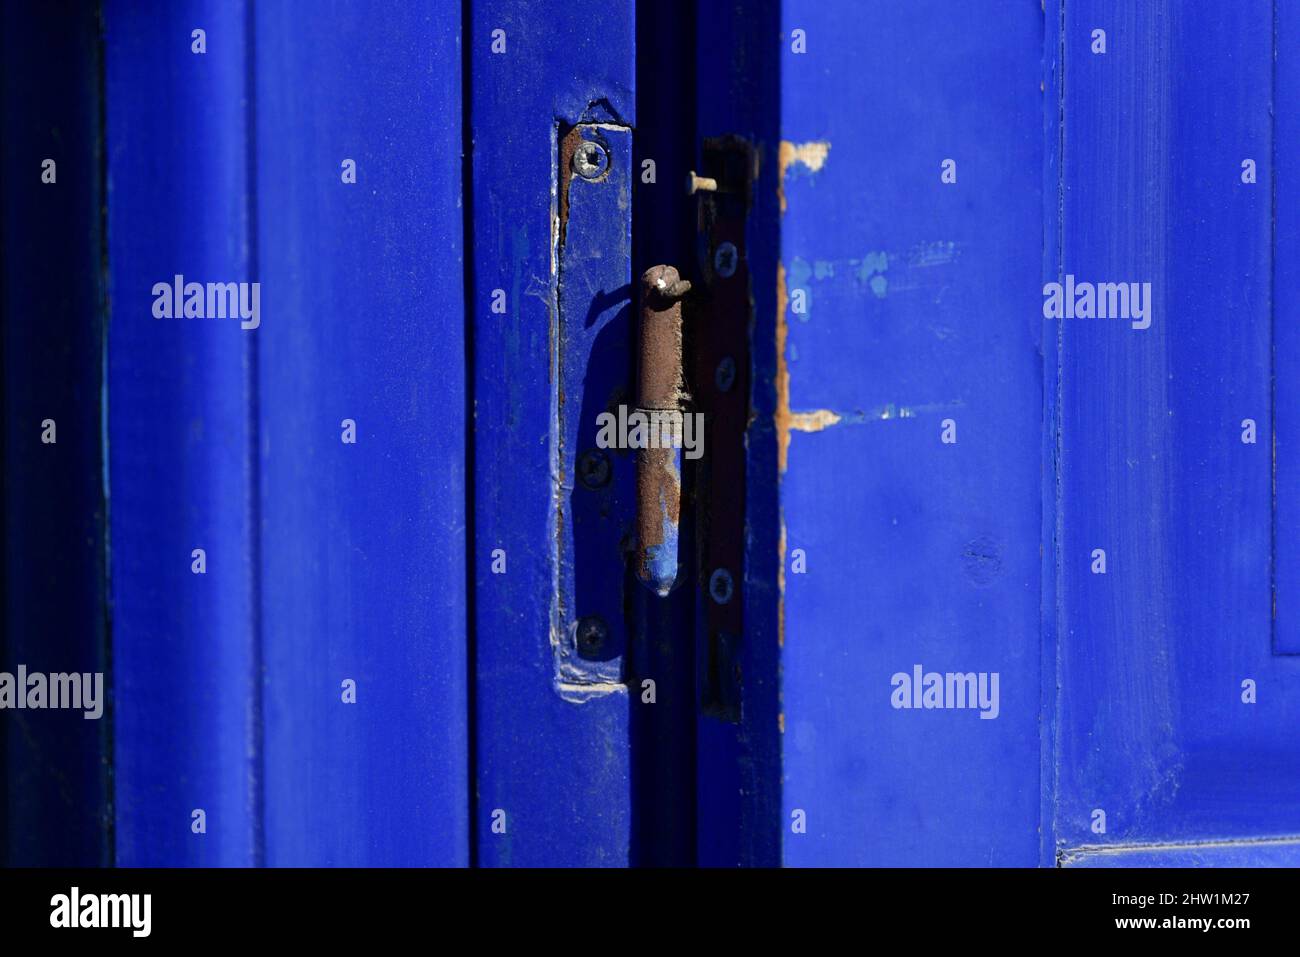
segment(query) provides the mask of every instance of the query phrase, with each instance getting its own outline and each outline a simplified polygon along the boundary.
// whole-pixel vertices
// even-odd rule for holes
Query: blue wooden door
[[[1042,320],[1039,272],[1044,253],[1044,16],[1035,4],[1009,4],[997,19],[975,4],[874,5],[870,17],[839,7],[788,3],[781,10],[780,109],[773,123],[776,258],[762,334],[771,341],[772,460],[766,471],[776,489],[774,594],[780,689],[774,715],[780,751],[780,861],[789,864],[1030,864],[1039,859],[1041,642],[1044,505],[1043,355],[1057,332]],[[969,709],[916,709],[927,674],[977,675]],[[982,674],[991,704],[975,706]]]
[[[1057,349],[1057,603],[1053,821],[1059,852],[1068,864],[1300,861],[1296,723],[1300,676],[1293,612],[1294,389],[1298,372],[1291,330],[1294,226],[1288,176],[1294,165],[1295,128],[1285,104],[1294,93],[1295,10],[1264,2],[1205,8],[1168,4],[1133,13],[1108,4],[1066,6],[1063,33],[1061,196],[1056,255],[1059,273],[1150,281],[1150,326],[1065,320]],[[1113,23],[1105,56],[1090,53],[1089,33],[1105,19]],[[1105,549],[1106,574],[1096,574],[1095,552]],[[1147,64],[1167,64],[1159,80]]]
[[[472,253],[467,302],[472,323],[473,607],[475,851],[482,866],[627,865],[631,856],[631,764],[629,756],[629,697],[623,677],[626,644],[588,661],[576,649],[576,626],[593,577],[621,565],[617,532],[595,545],[600,554],[578,556],[574,517],[585,493],[577,478],[577,430],[587,409],[582,399],[596,337],[626,336],[631,275],[632,127],[635,121],[633,4],[619,0],[598,13],[574,4],[471,3],[468,12],[469,113],[466,133],[473,171],[469,194]],[[564,137],[583,129],[600,139],[608,156],[608,174],[597,183],[573,176]],[[560,303],[561,261],[565,266],[566,300]]]
[[[110,318],[107,387],[115,705],[114,764],[116,860],[119,864],[462,865],[469,861],[465,540],[465,328],[463,323],[459,15],[455,8],[416,10],[403,5],[198,3],[173,6],[121,2],[104,8]],[[259,283],[261,316],[253,321],[155,316],[153,285],[180,275],[187,281]]]
[[[1002,4],[999,12],[948,4],[872,5],[869,15],[837,5],[781,4],[777,136],[776,293],[757,293],[756,335],[775,343],[771,364],[777,499],[765,550],[780,542],[776,575],[781,861],[793,864],[1223,864],[1296,862],[1297,666],[1293,621],[1293,335],[1289,330],[1295,228],[1288,206],[1294,125],[1283,105],[1294,86],[1294,13],[1269,5]],[[1053,283],[1072,305],[1052,307]]]
[[[157,865],[906,865],[1100,866],[1300,863],[1300,645],[1296,486],[1300,471],[1300,341],[1293,329],[1298,243],[1293,164],[1300,15],[1291,4],[1089,0],[875,3],[447,3],[111,1],[7,9],[3,27],[4,214],[0,217],[5,557],[0,669],[104,673],[104,714],[0,714],[6,796],[0,853],[6,863]],[[639,277],[662,264],[686,277],[683,404],[704,419],[703,457],[682,457],[662,590],[637,581],[642,499],[635,450],[601,444],[598,417],[637,406]]]

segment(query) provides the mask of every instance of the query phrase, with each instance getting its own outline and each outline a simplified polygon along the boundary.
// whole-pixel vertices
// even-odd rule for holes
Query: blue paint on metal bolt
[[[669,594],[677,577],[681,486],[682,412],[685,394],[682,364],[682,299],[691,287],[673,267],[660,265],[647,270],[642,276],[640,299],[638,393],[640,409],[652,421],[664,424],[654,429],[655,438],[637,451],[637,520],[638,548],[636,571],[639,579],[661,596]]]
[[[656,500],[654,519],[658,525],[659,541],[644,548],[644,565],[649,574],[648,584],[661,596],[668,595],[675,583],[678,569],[680,484],[681,480],[681,448],[642,450],[643,467],[660,474],[651,479]]]

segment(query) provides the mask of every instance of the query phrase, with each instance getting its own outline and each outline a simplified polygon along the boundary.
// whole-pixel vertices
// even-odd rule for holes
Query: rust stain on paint
[[[776,393],[775,428],[777,437],[779,473],[787,471],[791,431],[818,432],[842,421],[842,415],[833,411],[824,409],[808,411],[793,412],[790,407],[790,376],[786,353],[789,329],[787,318],[788,298],[785,266],[778,262],[777,267],[776,364],[775,388]]]
[[[560,140],[558,146],[559,214],[559,244],[563,246],[569,217],[569,194],[573,172],[572,167],[573,156],[577,147],[582,141],[582,128],[574,126]]]
[[[791,431],[816,432],[840,422],[842,418],[838,413],[828,410],[792,412],[790,408],[790,376],[786,353],[789,329],[786,315],[789,302],[785,266],[778,260],[776,291],[776,365],[775,386],[776,398],[774,418],[778,455],[778,480],[787,470]],[[784,603],[785,591],[786,527],[782,509],[780,521],[778,583],[778,644],[783,647],[785,627]]]

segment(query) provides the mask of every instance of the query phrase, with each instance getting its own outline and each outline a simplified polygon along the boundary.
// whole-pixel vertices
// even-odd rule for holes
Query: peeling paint
[[[778,450],[778,471],[783,474],[787,467],[790,432],[789,375],[786,353],[788,334],[787,314],[788,302],[785,265],[778,261],[777,265],[776,314],[776,373],[774,382],[776,394],[776,406],[774,416]]]
[[[887,295],[888,287],[888,279],[884,274],[889,264],[889,254],[883,251],[878,252],[869,252],[862,261],[857,271],[857,279],[869,285],[874,295],[878,298],[883,298]]]
[[[956,243],[952,241],[939,241],[935,242],[921,243],[913,247],[909,255],[908,262],[910,266],[922,267],[936,265],[945,265],[951,263],[958,257],[960,250]]]
[[[841,414],[828,410],[791,412],[789,389],[790,377],[787,357],[788,335],[788,299],[785,267],[783,263],[777,263],[777,304],[776,347],[777,369],[775,380],[776,394],[775,426],[778,444],[778,466],[780,474],[787,470],[790,436],[792,431],[817,432],[841,421]]]
[[[801,322],[806,322],[811,318],[808,309],[810,296],[807,287],[809,281],[813,275],[813,268],[806,260],[796,256],[791,261],[788,277],[789,287],[794,290],[803,290],[803,310],[798,309],[798,303],[796,303],[795,314]]]
[[[1142,853],[1158,854],[1174,851],[1211,851],[1227,849],[1247,849],[1268,846],[1286,847],[1300,842],[1300,836],[1285,835],[1274,837],[1245,837],[1234,839],[1213,839],[1181,841],[1125,842],[1098,845],[1087,843],[1067,848],[1061,848],[1057,855],[1061,862],[1069,864],[1085,860],[1089,857],[1121,856]]]
[[[794,413],[790,411],[789,372],[786,354],[788,339],[787,313],[789,301],[787,291],[786,269],[783,263],[777,262],[776,358],[777,368],[775,377],[776,403],[774,418],[778,451],[778,477],[787,470],[791,430],[810,432],[820,431],[840,421],[841,416],[828,410]],[[784,647],[785,623],[785,567],[787,536],[783,508],[780,517],[779,559],[777,580],[778,590],[778,647]],[[807,263],[800,260],[803,270],[807,270]]]
[[[774,417],[778,454],[778,483],[786,470],[790,437],[789,374],[786,356],[788,333],[787,317],[788,299],[784,263],[777,261],[776,302],[776,373],[775,377],[776,405]],[[780,525],[778,573],[777,577],[778,593],[777,627],[778,631],[778,647],[784,647],[785,623],[785,567],[787,536],[783,505],[779,505],[779,519]]]
[[[813,411],[801,412],[790,412],[788,420],[789,428],[795,430],[806,432],[818,432],[841,421],[842,416],[830,410],[822,409]]]
[[[948,412],[965,407],[965,401],[959,399],[943,402],[937,402],[907,405],[899,403],[888,403],[868,410],[842,411],[822,410],[816,413],[795,413],[795,415],[826,415],[835,417],[833,422],[825,422],[821,427],[839,422],[857,425],[880,421],[917,418],[925,414]],[[815,431],[818,429],[808,429],[804,431]]]
[[[669,594],[677,574],[680,504],[681,448],[639,448],[637,463],[637,487],[638,491],[636,572],[639,578],[662,597]]]
[[[555,690],[562,699],[570,703],[583,704],[590,700],[617,694],[627,695],[628,689],[625,684],[616,682],[586,683],[573,683],[556,680],[555,685]]]
[[[810,262],[796,255],[789,260],[788,285],[791,291],[802,288],[807,289],[812,282],[833,281],[840,276],[851,276],[859,285],[867,287],[879,300],[895,293],[938,289],[935,302],[947,287],[947,273],[941,268],[953,265],[962,255],[963,245],[951,240],[934,240],[915,243],[904,251],[870,250],[861,255],[844,259],[818,259]],[[809,314],[799,314],[800,321],[807,321]]]
[[[882,420],[888,420],[894,418],[908,418],[915,417],[915,411],[908,407],[904,406],[896,406],[892,404],[888,404],[877,411],[874,415],[875,418]]]
[[[784,188],[785,181],[795,164],[800,164],[813,174],[820,171],[826,161],[831,144],[827,141],[814,141],[801,144],[796,144],[782,139],[778,152],[778,184],[777,189],[780,209],[783,214],[788,209]]]
[[[785,564],[787,548],[787,531],[784,516],[783,505],[780,509],[779,557],[777,581],[778,587],[778,614],[777,618],[778,630],[778,647],[784,647],[785,623],[784,605],[785,591]],[[783,729],[783,712],[782,714],[782,731]]]
[[[788,276],[791,286],[796,287],[802,286],[813,274],[813,270],[809,263],[801,257],[796,256],[792,258]]]

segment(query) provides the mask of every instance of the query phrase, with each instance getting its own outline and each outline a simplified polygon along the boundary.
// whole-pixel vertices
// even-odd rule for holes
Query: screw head
[[[588,180],[594,180],[599,178],[607,172],[609,167],[609,157],[604,147],[595,141],[583,140],[576,148],[573,154],[572,163],[573,170],[581,177]]]
[[[714,267],[716,274],[723,278],[729,278],[735,274],[738,263],[738,251],[735,245],[729,241],[725,241],[716,248],[714,255]]]
[[[577,464],[577,471],[578,477],[583,486],[592,490],[601,488],[608,484],[611,478],[612,468],[608,455],[602,449],[590,449],[580,455]]]
[[[720,360],[715,370],[715,384],[720,392],[729,392],[734,384],[736,376],[736,367],[735,360],[729,355]]]
[[[730,572],[723,568],[719,568],[714,570],[710,577],[709,584],[709,592],[712,599],[719,605],[725,605],[730,601],[734,593],[734,582]]]
[[[575,637],[578,653],[587,658],[598,656],[603,650],[608,639],[608,627],[601,617],[592,615],[580,618],[577,624]]]

